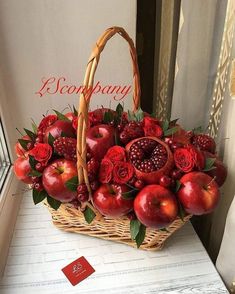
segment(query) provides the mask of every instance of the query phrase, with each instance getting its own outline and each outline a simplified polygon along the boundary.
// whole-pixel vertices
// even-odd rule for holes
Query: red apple
[[[182,185],[177,194],[178,197],[186,212],[190,214],[199,215],[211,213],[214,210],[218,203],[220,194],[218,186],[215,180],[208,175],[202,172],[192,172],[184,175],[180,180]]]
[[[56,139],[56,138],[60,137],[63,132],[67,137],[73,137],[75,136],[75,132],[72,126],[72,122],[70,121],[57,120],[54,124],[50,126],[45,130],[44,141],[46,143],[48,143],[48,139],[49,133]]]
[[[14,172],[17,178],[27,184],[31,184],[33,183],[31,177],[27,175],[32,171],[30,164],[29,163],[29,158],[26,154],[25,157],[19,157],[15,160],[14,165]]]
[[[204,154],[206,157],[207,158],[216,158],[214,165],[215,169],[213,169],[207,172],[206,173],[213,178],[215,177],[215,181],[216,181],[219,187],[221,187],[224,183],[227,177],[227,169],[226,167],[220,159],[213,154],[205,151]]]
[[[14,147],[16,155],[18,156],[16,157],[20,157],[24,156],[25,152],[26,152],[28,151],[24,149],[18,141],[17,142]],[[28,135],[26,135],[21,138],[22,139],[27,141],[31,141],[28,143],[32,142],[32,141]]]
[[[133,209],[133,200],[131,199],[124,199],[121,193],[125,193],[129,191],[129,190],[126,185],[119,185],[111,184],[113,185],[103,184],[94,192],[93,197],[93,201],[94,205],[100,212],[103,215],[116,218],[126,215],[127,213]]]
[[[73,121],[74,117],[76,117],[74,113],[73,112],[69,112],[64,115],[71,121]]]
[[[102,124],[101,125],[97,125],[90,128],[87,133],[86,142],[88,146],[93,157],[97,159],[97,160],[101,160],[104,156],[109,148],[114,145],[114,132],[115,132],[114,128],[108,125]]]
[[[139,221],[147,227],[159,229],[164,228],[168,226],[176,219],[178,212],[178,207],[175,195],[171,191],[166,188],[159,185],[147,185],[138,193],[134,201],[134,210]]]
[[[57,159],[45,168],[43,172],[42,181],[44,187],[47,193],[53,198],[62,202],[69,202],[75,199],[77,194],[77,193],[78,192],[69,190],[65,185],[66,182],[72,178],[77,175],[77,170],[76,165],[77,164],[72,161],[64,159]]]

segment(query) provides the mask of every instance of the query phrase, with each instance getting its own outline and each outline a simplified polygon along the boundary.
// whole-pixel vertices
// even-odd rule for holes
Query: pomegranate
[[[172,169],[174,165],[174,161],[172,153],[168,145],[161,140],[155,137],[141,137],[133,140],[127,144],[126,149],[129,159],[132,163],[135,169],[135,173],[137,178],[143,181],[147,184],[154,184],[159,183],[160,178],[164,175],[168,175]]]

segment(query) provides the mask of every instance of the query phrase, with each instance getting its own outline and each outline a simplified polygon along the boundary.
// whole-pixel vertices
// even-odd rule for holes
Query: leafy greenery
[[[107,124],[113,121],[114,120],[114,116],[112,112],[110,111],[105,111],[103,120],[105,124]]]
[[[179,180],[176,180],[176,183],[174,192],[177,193],[179,190],[182,184]]]
[[[45,199],[48,195],[46,191],[45,190],[39,191],[38,191],[34,189],[33,190],[33,200],[35,205],[39,203]]]
[[[206,158],[205,166],[203,170],[204,172],[212,170],[216,168],[214,165],[214,164],[216,160],[216,158]]]
[[[33,156],[29,155],[29,162],[30,166],[34,171],[35,169],[35,165],[36,167],[37,162]]]
[[[27,150],[27,144],[31,142],[32,141],[22,139],[18,139],[19,144],[21,145],[24,150]]]
[[[74,176],[76,177],[73,177],[67,181],[65,182],[65,186],[71,191],[75,191],[77,190],[78,182],[78,176]]]
[[[87,206],[84,212],[83,212],[86,222],[89,224],[92,222],[96,215],[94,211],[89,207]]]
[[[70,121],[69,118],[68,118],[63,114],[60,112],[56,110],[53,110],[56,114],[59,120],[68,121]]]
[[[36,140],[36,136],[38,136],[33,132],[29,130],[24,128],[24,130],[28,136],[29,136],[32,141],[35,141]]]
[[[55,210],[58,210],[59,206],[60,208],[61,202],[53,198],[48,195],[47,196],[47,201],[50,206]]]
[[[135,240],[138,248],[141,247],[139,246],[143,243],[145,236],[146,232],[146,228],[143,224],[142,225],[138,219],[134,219],[136,220],[131,220],[130,225],[130,231],[132,240]]]
[[[42,176],[42,172],[41,174],[40,172],[36,170],[32,170],[28,175],[28,176],[32,176],[41,177]]]
[[[54,144],[55,139],[51,133],[49,133],[48,138],[48,144],[52,146],[53,148],[53,142]]]

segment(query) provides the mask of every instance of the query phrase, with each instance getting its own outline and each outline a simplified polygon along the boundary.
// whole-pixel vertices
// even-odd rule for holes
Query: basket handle
[[[137,57],[136,50],[134,44],[132,40],[124,29],[120,27],[111,27],[104,32],[98,40],[95,45],[93,49],[87,65],[84,81],[84,88],[89,89],[93,87],[94,77],[99,60],[101,52],[102,52],[108,40],[116,34],[121,35],[128,43],[132,62],[133,74],[133,110],[135,111],[139,108],[140,100],[140,88],[139,71],[137,61]],[[88,124],[88,114],[89,104],[91,96],[91,91],[82,92],[79,99],[78,113],[78,117],[77,140],[77,166],[79,183],[86,183],[90,192],[87,170],[86,159],[86,132]]]

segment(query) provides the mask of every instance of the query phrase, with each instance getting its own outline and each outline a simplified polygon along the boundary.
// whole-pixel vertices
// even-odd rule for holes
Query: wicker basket
[[[95,211],[96,216],[91,224],[87,224],[81,211],[70,204],[62,204],[58,210],[54,210],[46,203],[47,206],[52,215],[53,223],[59,228],[63,230],[91,236],[114,241],[130,245],[131,246],[136,247],[135,242],[131,239],[130,232],[130,220],[126,217],[116,219],[112,219],[107,217],[103,217],[92,205],[92,200],[90,186],[89,186],[86,162],[86,134],[88,115],[89,102],[91,97],[89,93],[85,94],[81,93],[80,98],[78,112],[77,149],[77,166],[79,183],[86,183],[90,194],[90,202],[87,204]],[[124,29],[119,27],[113,27],[106,30],[97,41],[88,62],[84,82],[84,86],[89,87],[93,86],[95,72],[99,61],[100,55],[104,48],[108,40],[116,34],[120,35],[128,42],[133,68],[133,82],[134,86],[133,95],[133,106],[134,111],[138,109],[140,100],[140,90],[139,75],[136,52],[133,41],[131,39]],[[145,239],[140,248],[147,250],[156,250],[161,249],[166,239],[186,222],[191,216],[186,216],[183,222],[179,217],[167,228],[167,231],[159,231],[147,228]]]

